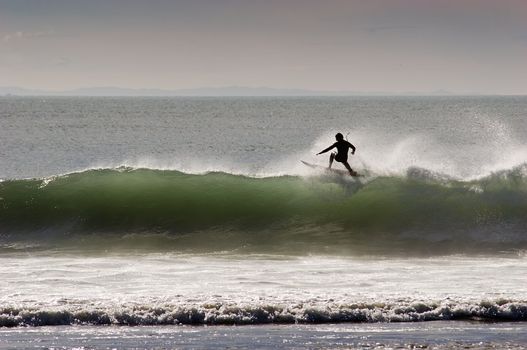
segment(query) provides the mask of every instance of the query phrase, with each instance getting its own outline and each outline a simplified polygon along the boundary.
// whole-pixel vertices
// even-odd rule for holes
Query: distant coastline
[[[403,92],[399,93],[387,92],[337,91],[312,90],[302,89],[284,89],[265,87],[248,87],[231,86],[227,87],[206,88],[186,89],[169,90],[161,89],[137,89],[114,87],[100,87],[84,88],[56,91],[49,90],[29,89],[17,87],[0,87],[0,96],[102,96],[114,96],[118,97],[147,96],[157,96],[161,97],[180,96],[226,97],[245,96],[249,97],[266,96],[270,97],[275,96],[287,96],[292,97],[299,96],[451,96],[478,95],[480,94],[466,93],[461,94],[443,90],[439,90],[427,92]]]

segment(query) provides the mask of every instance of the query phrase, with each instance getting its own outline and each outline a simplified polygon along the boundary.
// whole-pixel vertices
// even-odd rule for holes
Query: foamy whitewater
[[[0,347],[25,348],[34,346],[37,337],[44,347],[142,347],[219,348],[226,347],[303,348],[307,347],[378,348],[417,345],[442,348],[522,347],[527,341],[527,245],[527,148],[526,97],[182,98],[27,98],[0,98],[0,324]],[[358,148],[350,163],[363,177],[353,178],[307,168],[300,160],[326,166],[328,157],[314,155],[334,142],[334,133],[341,132]],[[149,326],[145,328],[101,328],[114,325]],[[401,326],[427,320],[430,326]],[[211,330],[180,325],[214,325]],[[244,324],[245,330],[221,327]]]

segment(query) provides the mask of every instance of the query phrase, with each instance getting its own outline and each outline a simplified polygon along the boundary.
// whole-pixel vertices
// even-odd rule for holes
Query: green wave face
[[[337,176],[309,177],[305,178],[292,176],[256,178],[220,173],[197,175],[146,169],[94,170],[57,177],[51,180],[13,180],[0,183],[0,234],[4,246],[16,241],[30,240],[42,243],[88,245],[93,244],[109,246],[127,245],[159,249],[200,248],[211,250],[249,247],[253,250],[305,250],[317,252],[327,250],[361,250],[365,252],[452,251],[523,249],[527,246],[527,217],[527,178],[523,175],[525,168],[521,167],[469,182],[457,181],[438,177],[418,169],[409,170],[407,176],[386,176],[357,181]]]

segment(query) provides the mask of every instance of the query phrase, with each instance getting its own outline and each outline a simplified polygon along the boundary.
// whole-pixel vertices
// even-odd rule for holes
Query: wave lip
[[[104,309],[69,309],[5,307],[0,310],[0,327],[71,325],[245,325],[268,324],[289,324],[300,323],[307,324],[342,323],[405,322],[413,322],[449,320],[504,321],[527,321],[527,302],[506,300],[482,301],[478,303],[449,301],[444,300],[439,302],[424,302],[420,301],[393,303],[359,303],[339,304],[335,303],[321,304],[300,303],[288,306],[267,304],[267,305],[240,305],[216,303],[196,305],[138,305]]]

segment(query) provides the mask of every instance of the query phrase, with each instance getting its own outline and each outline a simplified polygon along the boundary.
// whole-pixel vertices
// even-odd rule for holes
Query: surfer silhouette
[[[338,152],[332,152],[330,156],[329,163],[329,169],[331,169],[334,160],[343,164],[349,172],[351,176],[357,176],[357,172],[352,169],[347,160],[348,158],[348,151],[351,147],[351,154],[355,154],[356,147],[345,139],[341,133],[336,133],[335,137],[337,141],[334,144],[318,153],[316,154],[319,155],[325,153],[329,151],[334,148],[336,148]]]

